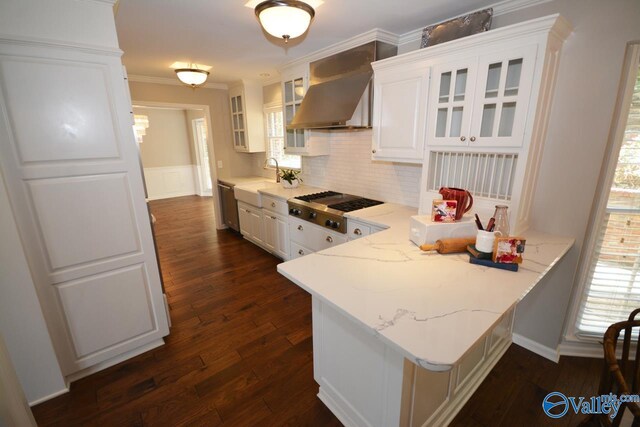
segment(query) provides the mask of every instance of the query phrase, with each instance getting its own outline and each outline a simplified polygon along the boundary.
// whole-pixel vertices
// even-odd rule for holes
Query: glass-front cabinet
[[[232,127],[234,148],[239,151],[245,151],[247,147],[246,144],[245,121],[243,102],[243,98],[241,94],[230,97],[231,107]]]
[[[245,153],[264,152],[266,147],[265,140],[263,118],[263,100],[262,83],[258,81],[242,80],[229,86],[229,93],[232,139],[233,146],[236,151]]]
[[[306,82],[304,77],[298,77],[283,82],[283,96],[284,114],[286,125],[290,124],[301,104],[306,91]],[[305,130],[286,130],[285,150],[292,154],[304,149],[306,141],[306,134]]]
[[[470,130],[470,144],[482,146],[519,147],[523,144],[524,130],[530,97],[537,46],[533,45],[511,51],[481,56],[478,65],[478,77],[474,102],[474,115]]]
[[[475,61],[464,61],[462,62],[445,64],[434,67],[432,81],[435,85],[431,92],[431,98],[429,103],[430,115],[429,137],[431,145],[459,145],[466,142],[469,136],[468,132],[473,108],[473,85],[475,77]]]
[[[460,62],[444,64],[434,67],[429,105],[429,116],[428,145],[435,145],[481,147],[518,147],[522,145],[536,55],[537,46],[533,45],[515,50],[485,55]]]

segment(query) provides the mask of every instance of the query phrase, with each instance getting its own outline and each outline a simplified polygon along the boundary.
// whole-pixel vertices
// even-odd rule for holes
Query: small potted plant
[[[281,169],[280,172],[281,181],[283,188],[297,188],[302,179],[297,176],[302,172],[298,170],[288,169]]]

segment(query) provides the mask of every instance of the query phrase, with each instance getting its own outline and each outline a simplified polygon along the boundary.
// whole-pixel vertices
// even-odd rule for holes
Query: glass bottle
[[[496,232],[500,231],[501,236],[505,237],[509,236],[510,229],[509,226],[508,211],[507,213],[508,206],[504,205],[496,205],[494,214],[495,224],[493,231]]]

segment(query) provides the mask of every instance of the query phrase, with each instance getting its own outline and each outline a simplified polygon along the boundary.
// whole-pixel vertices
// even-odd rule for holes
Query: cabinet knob
[[[303,230],[303,226],[302,225],[298,225],[297,229],[301,231]]]
[[[375,154],[376,152],[375,148],[374,150],[373,148],[372,153]]]
[[[354,234],[357,235],[362,235],[362,231],[358,228],[357,227],[354,231]]]
[[[276,206],[275,202],[272,202],[271,205],[272,207],[276,207]]]
[[[299,255],[304,255],[304,252],[301,248],[298,252]]]
[[[473,142],[477,141],[476,140],[476,138],[477,137],[474,136],[470,137],[470,141]]]
[[[327,242],[332,243],[333,241],[332,237],[331,236],[327,236],[326,239]]]
[[[461,136],[460,139],[463,143],[466,139],[466,137],[465,136]]]

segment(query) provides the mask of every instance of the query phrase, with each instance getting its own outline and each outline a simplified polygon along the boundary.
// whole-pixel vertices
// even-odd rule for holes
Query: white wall
[[[330,156],[303,157],[302,176],[305,184],[390,202],[418,207],[419,185],[421,173],[421,165],[413,165],[397,163],[372,161],[370,152],[372,139],[371,130],[332,132],[327,134],[330,139]]]

